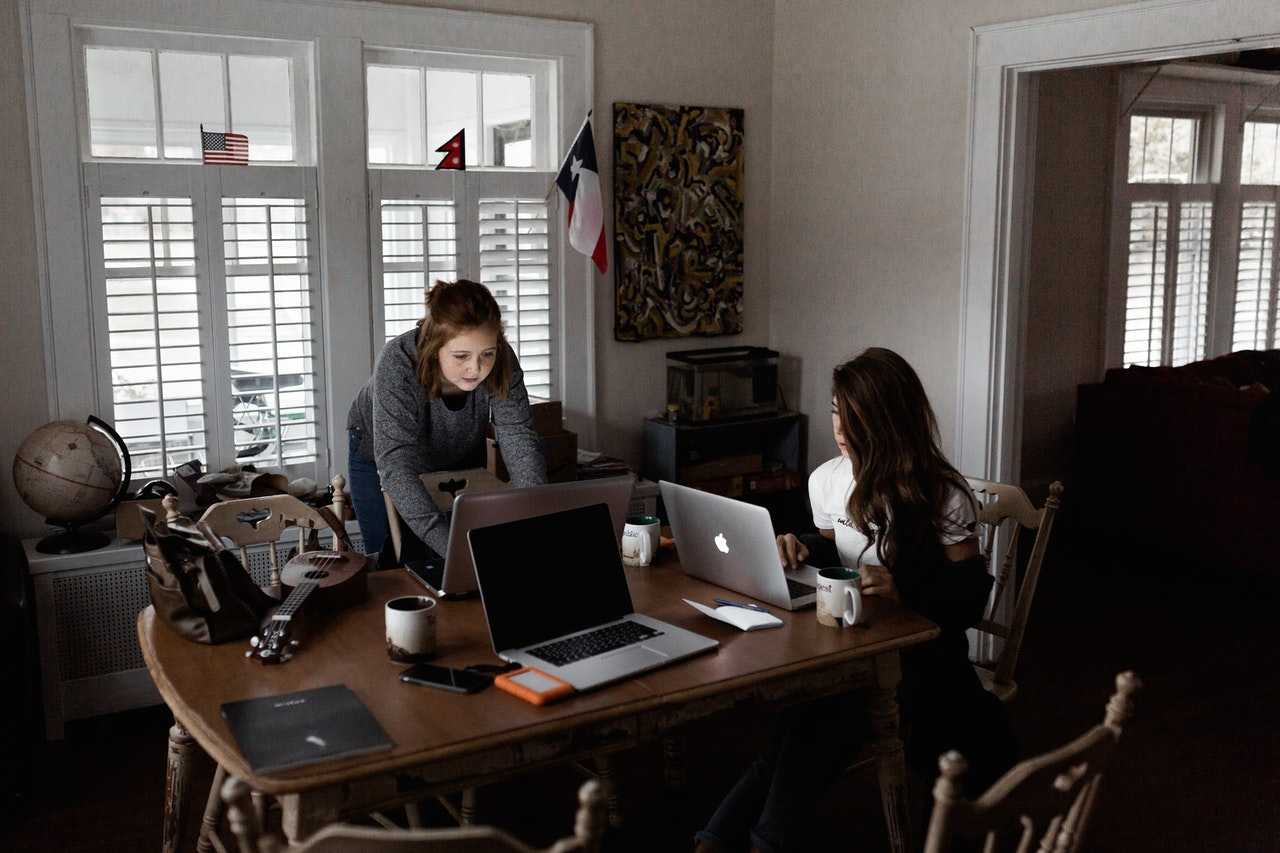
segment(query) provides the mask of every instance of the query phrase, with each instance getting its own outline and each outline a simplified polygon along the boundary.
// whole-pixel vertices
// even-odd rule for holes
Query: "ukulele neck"
[[[286,622],[291,621],[313,591],[319,588],[319,583],[314,581],[304,581],[296,586],[285,600],[276,610],[271,618],[273,622]]]

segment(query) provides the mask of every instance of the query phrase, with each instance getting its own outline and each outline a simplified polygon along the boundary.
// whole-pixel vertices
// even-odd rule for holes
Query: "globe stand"
[[[62,532],[46,536],[37,543],[36,550],[46,554],[77,554],[97,549],[106,546],[112,541],[110,536],[98,531],[78,529],[74,524],[48,522],[63,528]]]

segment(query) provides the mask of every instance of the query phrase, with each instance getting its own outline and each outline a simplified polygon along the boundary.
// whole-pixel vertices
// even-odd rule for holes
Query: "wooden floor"
[[[1280,842],[1280,645],[1275,641],[1280,585],[1222,576],[1210,567],[1176,570],[1132,557],[1103,562],[1059,545],[1048,561],[1020,665],[1020,693],[1011,710],[1025,754],[1046,751],[1098,721],[1117,671],[1131,667],[1145,679],[1147,689],[1116,768],[1110,774],[1091,849],[1135,851],[1276,851]],[[35,747],[37,772],[30,800],[2,824],[0,851],[134,851],[158,849],[168,717],[163,709],[149,709],[69,724],[65,742]],[[609,850],[681,851],[768,733],[768,719],[742,716],[718,721],[699,734],[687,795],[677,798],[663,792],[657,750],[623,756],[621,779],[629,817],[626,831],[612,838]],[[481,820],[506,826],[534,843],[546,843],[569,828],[578,776],[565,768],[483,791]],[[884,830],[873,776],[842,779],[819,806],[822,849],[844,849],[826,830],[843,827],[852,850],[883,850]],[[206,767],[196,788],[201,802],[211,771]],[[517,816],[533,813],[545,816],[535,823],[522,823]]]

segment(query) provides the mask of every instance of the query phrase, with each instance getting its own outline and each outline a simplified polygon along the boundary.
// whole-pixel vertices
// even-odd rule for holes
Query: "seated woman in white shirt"
[[[927,616],[943,629],[940,638],[903,653],[903,677],[899,691],[909,766],[927,780],[935,774],[938,754],[958,748],[971,762],[970,782],[979,792],[1015,762],[1016,750],[1001,703],[982,688],[968,660],[965,630],[982,619],[992,581],[977,545],[975,499],[966,482],[940,451],[936,419],[917,374],[901,356],[887,349],[871,348],[832,371],[832,430],[840,455],[819,466],[809,478],[809,492],[816,534],[778,536],[779,554],[786,567],[806,561],[820,566],[839,565],[859,569],[862,595],[887,597]],[[786,713],[780,737],[756,760],[696,838],[699,852],[750,848],[764,853],[809,848],[802,834],[809,826],[812,806],[860,748],[869,733],[862,695],[822,700]]]

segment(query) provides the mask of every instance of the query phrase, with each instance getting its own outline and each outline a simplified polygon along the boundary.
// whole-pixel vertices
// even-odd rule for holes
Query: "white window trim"
[[[157,107],[157,139],[159,154],[158,158],[105,158],[92,156],[85,80],[85,49],[89,47],[116,47],[192,53],[272,56],[289,58],[304,73],[291,75],[291,92],[293,104],[294,159],[290,161],[268,161],[261,165],[310,165],[314,164],[313,141],[314,137],[312,99],[314,72],[311,47],[309,43],[241,37],[206,36],[172,33],[159,33],[125,29],[76,26],[73,31],[73,59],[82,156],[85,161],[133,163],[192,163],[191,159],[164,158],[164,130],[160,108],[160,79],[153,64],[153,78]],[[223,62],[223,80],[227,129],[234,130],[230,125],[231,111],[226,66]],[[221,126],[210,130],[224,130]]]
[[[560,149],[558,130],[540,117],[556,115],[557,100],[546,60],[376,48],[365,48],[366,65],[382,67],[415,68],[424,71],[422,96],[426,97],[425,70],[442,69],[529,75],[533,81],[533,105],[531,127],[534,149],[541,157],[531,168],[493,167],[467,164],[469,172],[496,169],[507,171],[544,171],[557,169]],[[478,142],[481,164],[487,159],[489,141],[483,134],[483,105],[480,106],[481,138]],[[433,170],[434,165],[388,164],[370,164],[368,168],[387,168]],[[429,160],[432,150],[427,150],[423,152]],[[424,107],[424,122],[428,113]]]
[[[319,189],[318,226],[319,245],[318,306],[323,322],[318,355],[326,366],[324,418],[330,473],[346,470],[347,442],[341,439],[350,400],[371,373],[373,327],[369,287],[349,285],[368,280],[370,269],[364,75],[365,47],[547,57],[557,61],[558,139],[569,139],[593,103],[593,25],[586,23],[329,0],[171,0],[25,0],[21,6],[33,188],[50,413],[53,418],[83,419],[97,400],[93,312],[81,184],[80,128],[75,93],[76,73],[74,27],[103,27],[309,41],[314,53],[314,89],[317,119],[315,147]],[[583,446],[595,445],[595,275],[590,259],[571,252],[563,232],[552,255],[562,273],[559,357],[567,425],[578,432]],[[564,370],[567,352],[574,353],[572,374]]]

